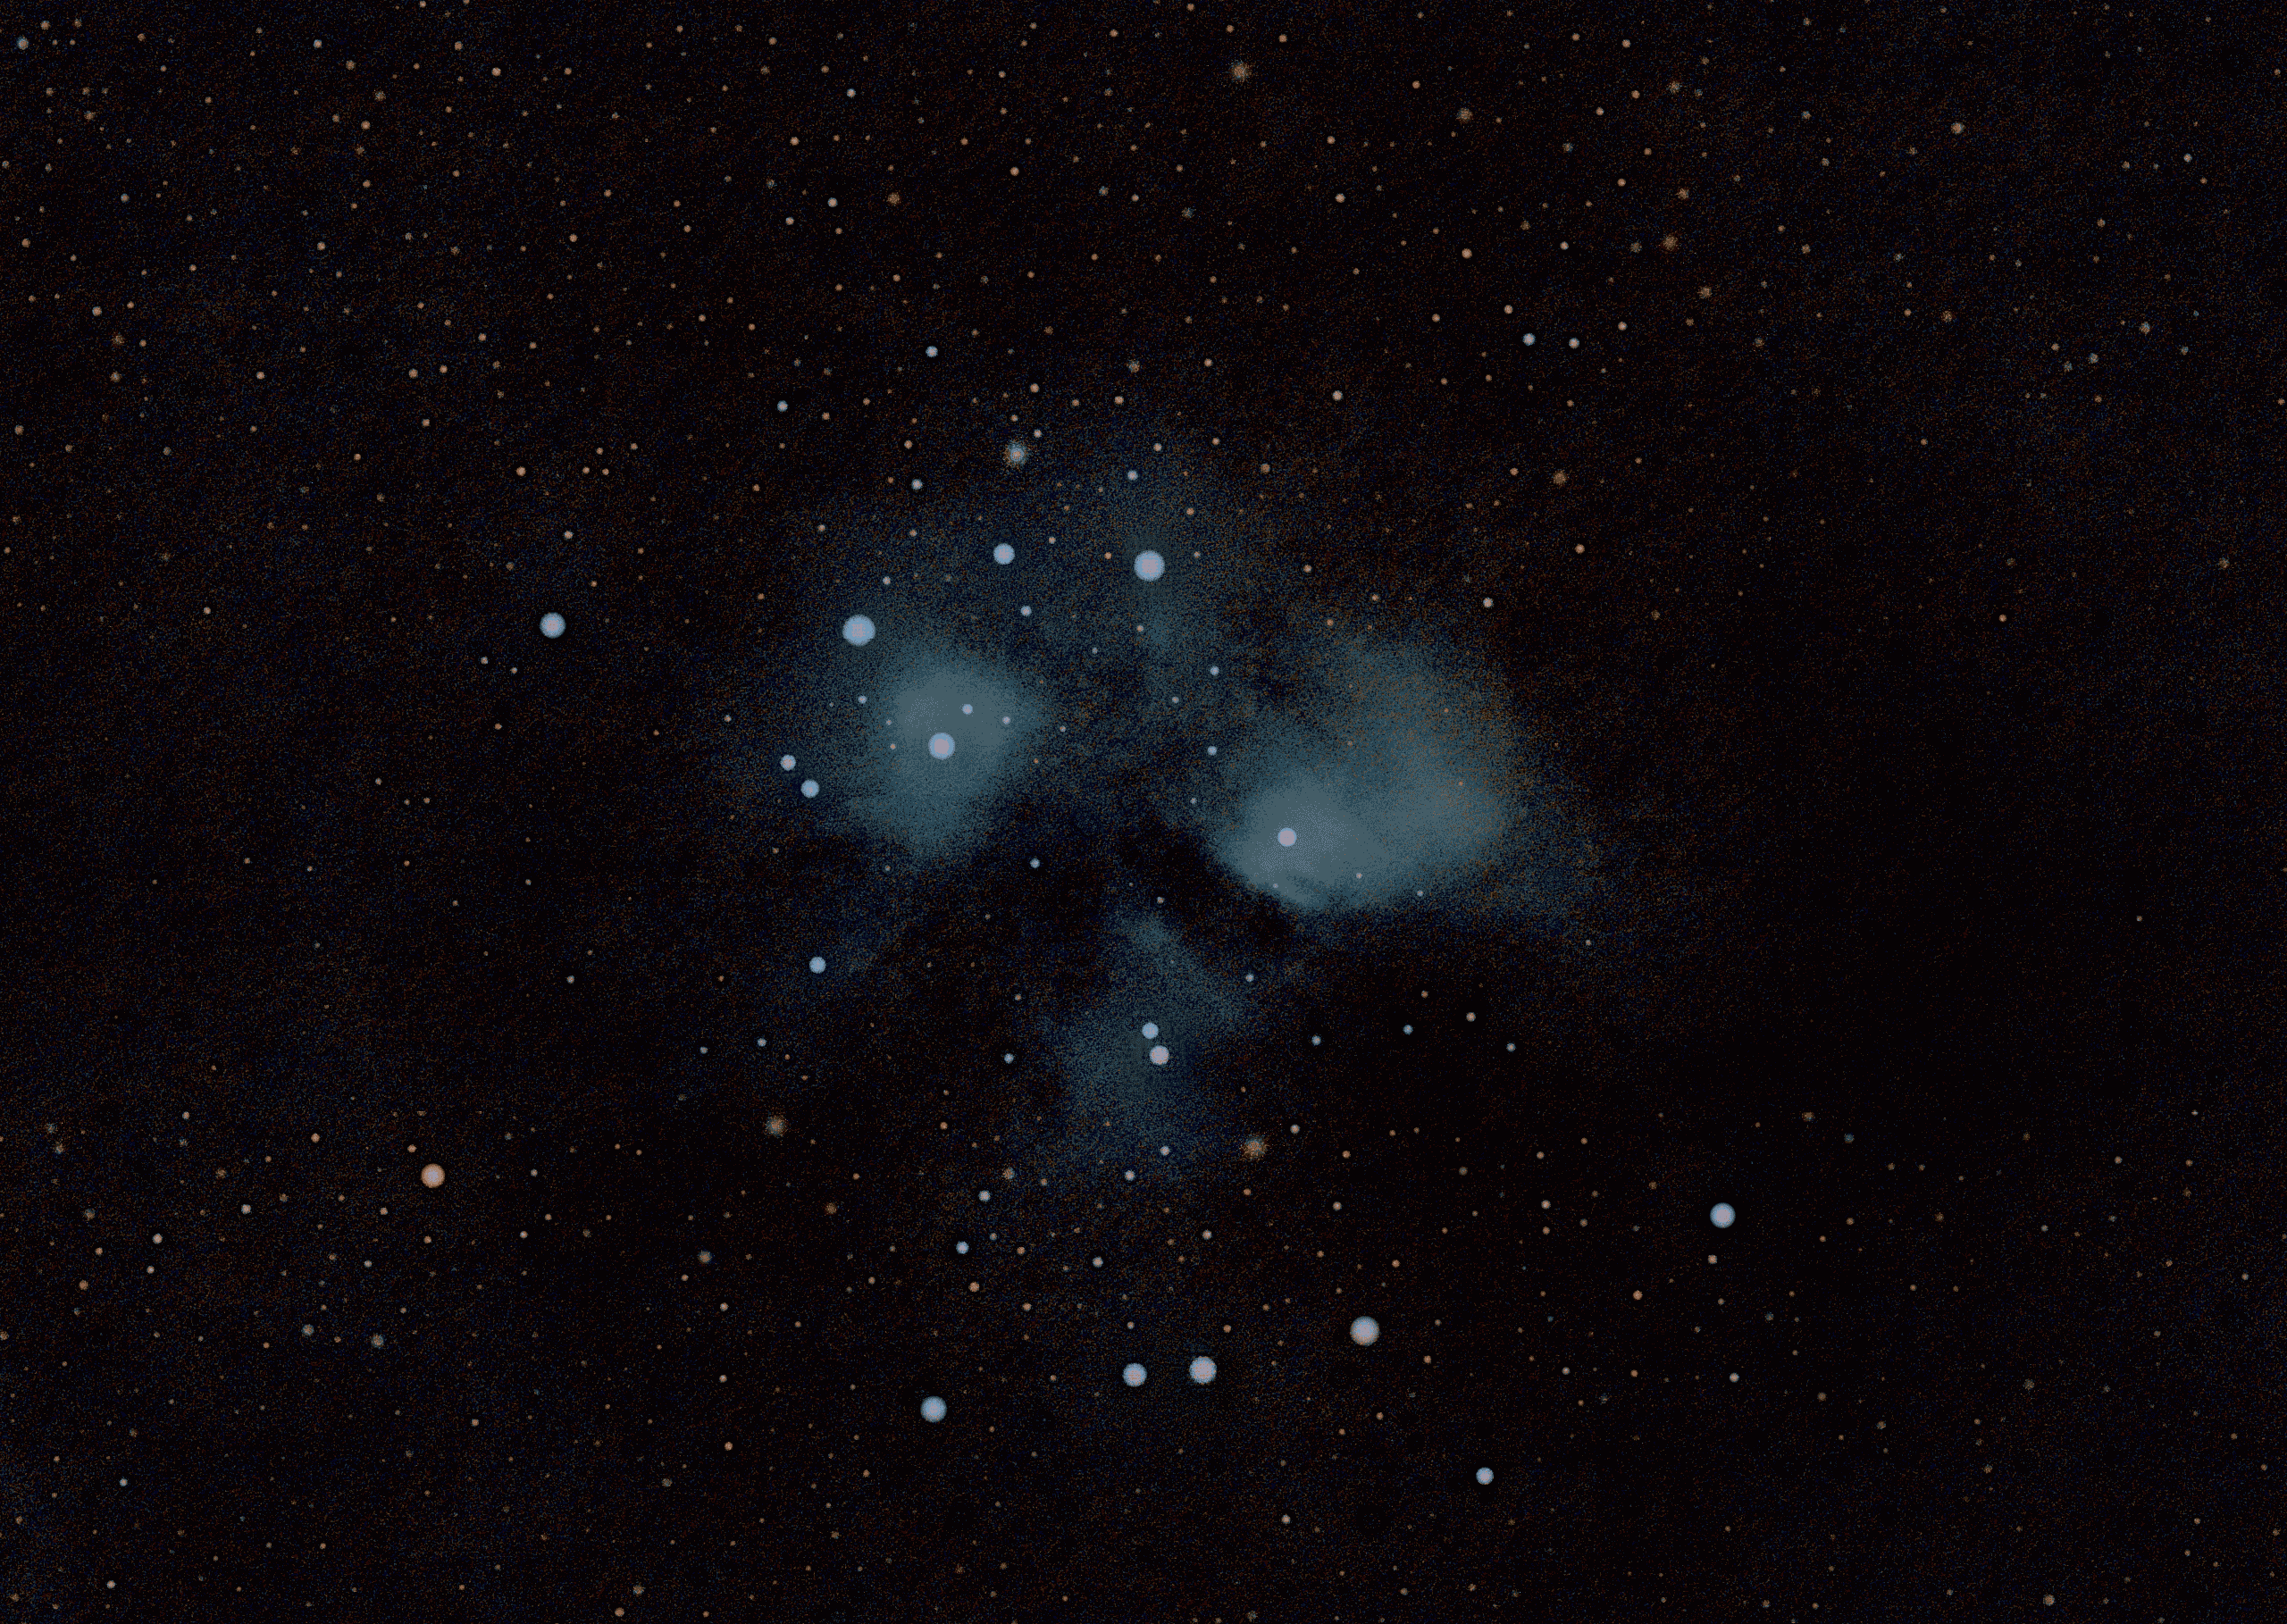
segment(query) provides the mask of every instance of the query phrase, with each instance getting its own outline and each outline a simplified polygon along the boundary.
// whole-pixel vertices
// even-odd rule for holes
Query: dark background
[[[2277,31],[2253,11],[1727,5],[1622,20],[1604,8],[1110,5],[520,12],[437,3],[249,19],[186,6],[16,22],[4,38],[5,798],[0,1569],[14,1616],[951,1619],[2276,1618],[2281,1284],[2277,442],[2284,398]],[[721,722],[758,653],[834,623],[866,545],[1001,498],[1009,410],[1049,427],[1037,478],[1096,477],[1095,447],[1166,441],[1224,515],[1233,599],[1307,619],[1378,591],[1402,631],[1464,643],[1504,676],[1613,858],[1600,914],[1529,936],[1368,927],[1319,954],[1325,1051],[1266,1029],[1220,1085],[1271,1150],[1126,1182],[1064,1173],[988,1247],[971,1196],[1057,1108],[1054,1077],[1000,1070],[967,961],[1085,973],[1098,918],[1074,897],[954,874],[901,910],[875,989],[808,1015],[773,1006],[755,960],[838,885],[837,853],[728,788]],[[1198,929],[1283,951],[1294,925],[1147,819],[1072,866],[1182,877]]]

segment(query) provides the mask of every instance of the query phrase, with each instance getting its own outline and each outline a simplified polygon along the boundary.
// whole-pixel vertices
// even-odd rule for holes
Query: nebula
[[[761,815],[752,838],[803,853],[805,880],[776,952],[790,968],[820,958],[832,972],[786,976],[777,1018],[824,1040],[884,955],[911,933],[996,919],[1027,947],[942,963],[926,938],[903,951],[987,1015],[957,1051],[1028,1077],[1044,1068],[1062,1103],[1050,1136],[1068,1154],[1134,1154],[1174,1169],[1249,1133],[1238,1055],[1259,1056],[1299,1018],[1294,988],[1339,974],[1361,932],[1424,929],[1432,940],[1545,930],[1583,903],[1586,834],[1555,793],[1545,751],[1482,654],[1391,615],[1378,631],[1328,626],[1262,587],[1282,542],[1213,518],[1197,487],[1168,478],[1169,453],[1114,459],[1076,475],[1048,443],[1002,465],[998,489],[949,494],[938,529],[882,541],[893,525],[863,511],[838,515],[854,567],[797,585],[780,633],[733,682],[750,721],[724,751],[727,775]],[[1263,938],[1262,907],[1286,920],[1284,943]]]

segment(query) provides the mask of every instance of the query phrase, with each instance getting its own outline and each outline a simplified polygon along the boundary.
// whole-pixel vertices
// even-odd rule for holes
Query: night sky
[[[272,13],[172,4],[0,26],[4,973],[0,1015],[0,1586],[10,1617],[755,1620],[2258,1620],[2280,1618],[2287,1176],[2283,1176],[2281,437],[2287,417],[2286,57],[2258,8],[1183,4],[517,8],[428,0]]]

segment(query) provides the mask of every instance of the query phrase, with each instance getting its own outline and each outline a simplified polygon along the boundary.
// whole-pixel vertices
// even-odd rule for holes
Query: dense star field
[[[13,1617],[864,1620],[2253,1620],[2280,1617],[2281,1029],[2280,427],[2287,418],[2279,47],[2254,13],[1710,6],[1695,13],[1182,4],[557,13],[414,0],[254,21],[210,7],[19,19],[4,53],[0,603],[10,968],[0,1000],[0,1587]]]

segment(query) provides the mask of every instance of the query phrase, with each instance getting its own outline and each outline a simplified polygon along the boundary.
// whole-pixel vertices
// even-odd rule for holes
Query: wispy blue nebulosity
[[[839,740],[849,753],[850,812],[867,829],[917,854],[942,854],[990,844],[1005,827],[993,808],[1026,741],[1038,723],[1040,706],[1014,676],[967,656],[917,654],[883,682],[854,732]]]
[[[1241,966],[1212,967],[1164,920],[1125,903],[1108,910],[1095,949],[1092,1000],[1087,1007],[1060,1012],[1055,1041],[1067,1086],[1067,1133],[1083,1143],[1126,1148],[1145,1142],[1171,1144],[1183,1164],[1229,1134],[1210,1076],[1217,1050],[1241,1030],[1263,995],[1248,988]],[[1136,1020],[1146,1010],[1156,1018]]]
[[[1557,808],[1505,691],[1451,647],[1360,641],[1264,568],[1261,544],[1211,524],[1200,490],[1123,477],[1135,457],[1054,484],[1018,481],[895,530],[868,515],[827,515],[848,549],[780,644],[722,704],[751,756],[733,764],[759,871],[794,873],[792,980],[828,1031],[834,997],[870,992],[875,965],[917,961],[989,1014],[969,1044],[998,1079],[1048,1067],[1063,1094],[1042,1148],[1085,1161],[1148,1145],[1152,1166],[1183,1168],[1243,1141],[1266,1087],[1241,1099],[1231,1068],[1278,1051],[1286,1009],[1269,986],[1345,974],[1340,950],[1394,922],[1487,925],[1505,939],[1530,915],[1554,918],[1576,897],[1585,842]],[[942,926],[957,902],[1024,943],[1004,956],[897,951],[901,932]],[[1259,896],[1294,916],[1295,964],[1259,963]],[[976,886],[986,900],[972,910],[953,885]],[[801,973],[814,953],[832,973]]]
[[[1360,799],[1320,777],[1295,771],[1244,800],[1235,829],[1223,840],[1219,853],[1224,862],[1250,884],[1272,892],[1293,908],[1314,908],[1331,904],[1361,905],[1385,898],[1413,867],[1378,838],[1350,804]]]
[[[1259,707],[1251,725],[1217,761],[1227,798],[1216,818],[1215,855],[1237,877],[1295,910],[1362,909],[1424,898],[1465,878],[1493,854],[1518,818],[1523,782],[1513,724],[1487,685],[1433,670],[1420,657],[1356,648],[1300,693],[1294,711]]]

